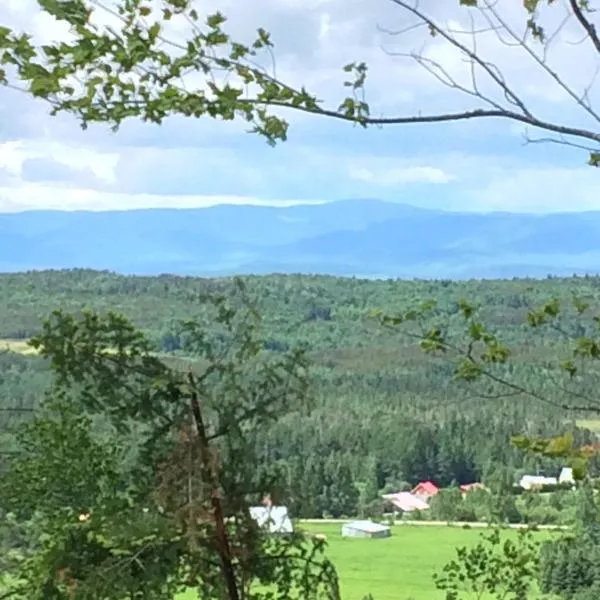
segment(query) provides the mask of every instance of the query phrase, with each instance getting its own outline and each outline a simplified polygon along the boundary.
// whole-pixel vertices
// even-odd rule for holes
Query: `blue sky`
[[[221,202],[262,203],[320,202],[348,198],[376,198],[438,208],[481,211],[500,210],[541,212],[600,209],[600,171],[586,167],[586,153],[552,144],[523,145],[523,126],[505,121],[475,121],[442,125],[409,125],[365,130],[319,118],[285,113],[291,123],[289,141],[274,148],[244,131],[245,124],[172,119],[160,127],[130,122],[115,135],[98,125],[83,133],[72,117],[50,118],[44,105],[12,90],[0,89],[0,211],[53,208],[68,209],[122,209],[155,206],[204,206]],[[470,69],[448,46],[418,30],[397,37],[382,33],[378,25],[399,28],[411,23],[406,13],[391,0],[255,0],[247,3],[231,0],[206,0],[201,7],[219,8],[230,17],[230,30],[239,41],[251,41],[254,28],[262,26],[272,31],[279,77],[294,84],[303,85],[335,107],[344,96],[342,65],[353,60],[365,60],[371,68],[366,94],[374,113],[388,116],[479,108],[482,103],[444,85],[409,58],[390,55],[390,51],[406,53],[423,49],[461,84],[470,85]],[[599,124],[591,120],[521,48],[508,48],[492,33],[478,38],[478,51],[502,70],[506,80],[542,118],[598,128]],[[568,43],[581,39],[573,22],[558,34],[548,60],[577,94],[587,87],[596,66],[596,58],[586,45]],[[0,23],[34,31],[40,42],[59,40],[68,33],[38,12],[35,0],[9,0],[0,6]],[[421,8],[453,29],[469,26],[470,14],[455,1],[420,0]],[[515,0],[497,0],[498,15],[519,33],[526,15]],[[549,29],[563,18],[559,2],[543,17]],[[478,84],[491,98],[503,100],[496,89],[479,77]],[[186,34],[179,27],[170,33],[177,38]],[[203,84],[196,78],[190,85]]]

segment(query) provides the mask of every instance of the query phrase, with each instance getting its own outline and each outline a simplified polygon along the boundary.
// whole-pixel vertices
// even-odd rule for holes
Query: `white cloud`
[[[25,210],[69,210],[106,211],[167,207],[174,208],[188,208],[207,207],[222,204],[242,205],[246,204],[268,206],[289,206],[297,204],[317,204],[323,201],[306,199],[294,200],[268,200],[251,196],[205,195],[131,194],[62,187],[58,186],[51,188],[45,185],[35,184],[24,184],[17,188],[0,186],[0,212],[17,212]]]
[[[353,179],[371,183],[377,186],[396,186],[404,184],[423,183],[447,183],[455,179],[454,175],[448,174],[438,168],[426,166],[415,166],[417,167],[399,168],[391,168],[378,170],[374,170],[363,167],[351,171],[349,175]]]
[[[515,136],[524,128],[505,122],[494,126],[480,121],[476,126],[457,125],[443,129],[447,134],[435,136],[438,126],[396,127],[391,134],[382,135],[300,114],[284,113],[292,123],[289,143],[269,151],[261,140],[251,140],[244,132],[247,124],[173,119],[158,127],[130,121],[114,136],[98,125],[82,133],[71,117],[49,118],[43,104],[3,89],[0,99],[0,168],[2,179],[0,211],[30,208],[120,208],[150,206],[191,206],[222,202],[251,203],[306,200],[330,200],[351,195],[376,196],[450,208],[525,210],[600,208],[594,194],[598,172],[556,163],[565,159],[533,147],[524,155]],[[480,107],[478,100],[444,86],[409,57],[393,55],[418,51],[437,63],[460,85],[472,85],[470,66],[438,36],[431,38],[423,28],[397,35],[385,34],[378,25],[389,30],[405,28],[414,20],[391,0],[255,0],[249,4],[231,0],[204,0],[198,5],[204,13],[220,7],[229,18],[228,28],[236,39],[248,41],[259,26],[272,31],[278,76],[299,86],[304,85],[335,107],[346,93],[341,65],[364,59],[370,66],[367,95],[374,114],[402,115]],[[492,31],[477,35],[478,52],[501,70],[507,80],[542,117],[599,127],[522,48],[508,46]],[[598,65],[597,56],[577,41],[577,25],[571,21],[557,37],[548,57],[551,68],[564,75],[577,94],[583,93]],[[34,0],[6,0],[0,8],[0,21],[34,33],[39,41],[55,40],[67,35],[64,27],[40,13]],[[471,11],[458,7],[458,0],[421,0],[419,8],[454,29],[469,29]],[[523,5],[513,0],[498,0],[495,5],[503,20],[520,35],[525,21]],[[30,175],[43,159],[47,170],[54,161],[64,177],[73,172],[70,186],[58,177],[44,185],[24,180],[24,164]],[[543,10],[548,32],[562,20],[564,0]],[[495,100],[506,101],[489,77],[476,79],[480,89]],[[407,198],[401,195],[417,182],[436,190]],[[166,34],[182,40],[186,27],[174,20]],[[200,76],[188,77],[187,86],[201,86]],[[466,33],[459,38],[470,48],[472,36]],[[480,13],[475,26],[485,25],[485,14]],[[97,18],[115,19],[100,12]],[[530,163],[534,156],[539,157],[534,168]],[[593,89],[590,98],[599,98]]]
[[[492,175],[486,184],[465,194],[467,207],[475,210],[527,212],[545,213],[571,211],[600,210],[600,196],[598,192],[598,175],[595,169],[583,167],[579,168],[524,168],[507,173]]]
[[[73,170],[90,170],[96,178],[107,183],[115,183],[115,172],[120,156],[118,152],[101,152],[88,147],[62,143],[42,138],[38,140],[11,141],[0,145],[0,167],[5,168],[12,176],[21,176],[24,161],[34,159],[50,159]]]

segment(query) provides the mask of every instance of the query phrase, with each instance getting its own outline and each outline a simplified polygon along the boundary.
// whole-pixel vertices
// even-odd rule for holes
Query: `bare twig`
[[[576,104],[586,111],[593,119],[600,123],[600,116],[587,104],[583,100],[564,80],[557,72],[548,65],[546,61],[542,58],[526,43],[519,44],[523,49],[534,61],[534,62],[554,80],[562,90],[574,100]],[[484,0],[486,8],[494,17],[503,29],[510,37],[519,42],[519,37],[510,26],[499,14],[495,8],[494,4],[488,0]],[[488,20],[490,18],[482,12]]]
[[[389,54],[408,57],[415,61],[443,84],[490,105],[491,109],[468,110],[462,113],[380,119],[365,118],[365,124],[385,125],[452,121],[467,118],[503,118],[522,123],[530,127],[547,131],[559,136],[558,140],[548,137],[539,138],[540,142],[552,141],[592,152],[598,152],[598,146],[589,147],[576,142],[573,138],[592,141],[596,145],[600,140],[600,133],[594,129],[581,128],[560,124],[540,118],[533,113],[516,91],[504,78],[498,68],[485,60],[478,50],[476,35],[493,32],[503,45],[513,48],[519,48],[571,98],[583,110],[600,124],[600,114],[593,109],[590,97],[590,89],[594,86],[600,66],[595,71],[590,82],[581,93],[576,92],[546,61],[549,48],[573,17],[577,19],[600,54],[600,40],[595,27],[585,15],[576,0],[570,0],[558,25],[544,40],[542,53],[536,52],[528,39],[529,27],[525,27],[523,34],[517,33],[507,21],[499,14],[496,0],[483,0],[478,10],[488,26],[475,26],[473,13],[469,11],[470,30],[447,26],[443,27],[422,11],[418,4],[403,0],[391,0],[395,4],[416,19],[416,23],[399,30],[381,29],[394,37],[422,26],[426,27],[433,36],[441,38],[466,58],[471,76],[471,88],[461,85],[438,63],[420,53],[398,52]],[[481,90],[476,77],[476,69],[481,69],[499,89],[512,107],[502,105]],[[459,41],[459,35],[470,35],[472,39],[471,49]],[[318,111],[326,116],[331,116],[325,111]],[[527,137],[526,142],[535,141]]]
[[[428,17],[416,7],[409,4],[403,0],[391,0],[396,4],[413,15],[426,24],[435,35],[439,35],[455,48],[481,67],[488,75],[502,90],[509,101],[515,106],[526,116],[530,118],[534,118],[523,102],[516,93],[510,88],[499,74],[487,63],[478,55],[438,26],[433,20]]]

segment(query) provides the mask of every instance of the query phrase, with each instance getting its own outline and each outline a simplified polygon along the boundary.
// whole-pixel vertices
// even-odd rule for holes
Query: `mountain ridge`
[[[600,212],[535,214],[530,213],[445,211],[373,199],[351,199],[318,204],[302,204],[282,207],[254,205],[219,205],[203,208],[157,208],[111,211],[29,211],[18,213],[0,213],[0,270],[7,272],[84,267],[134,274],[151,275],[162,273],[211,276],[277,272],[296,272],[374,277],[478,278],[511,277],[600,273]]]

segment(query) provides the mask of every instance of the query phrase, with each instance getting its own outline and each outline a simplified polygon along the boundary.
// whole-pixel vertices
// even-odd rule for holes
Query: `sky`
[[[284,112],[290,124],[289,140],[272,148],[260,137],[247,133],[245,123],[171,118],[159,126],[130,121],[114,134],[106,125],[95,125],[83,132],[72,115],[49,116],[47,105],[13,89],[0,88],[0,213],[35,209],[96,210],[159,207],[202,207],[220,203],[269,204],[283,205],[357,198],[374,198],[448,210],[546,212],[600,209],[600,171],[586,166],[586,152],[552,143],[525,143],[525,137],[548,136],[507,120],[483,120],[446,124],[394,125],[364,129],[310,115]],[[390,117],[484,108],[482,101],[456,88],[472,89],[471,68],[444,40],[410,27],[417,21],[395,0],[198,0],[197,9],[202,16],[220,9],[228,18],[227,29],[237,41],[251,42],[258,26],[269,30],[273,41],[276,73],[281,80],[306,88],[324,101],[326,107],[336,107],[347,94],[341,67],[351,61],[364,61],[370,66],[365,95],[373,115]],[[519,45],[493,31],[484,31],[487,19],[499,19],[520,36],[527,18],[521,3],[508,0],[495,2],[496,15],[459,8],[457,0],[420,0],[419,7],[471,48],[475,38],[477,51],[541,119],[599,130],[600,124],[575,101],[586,89],[591,102],[599,97],[593,79],[600,63],[572,19],[555,35],[547,56],[548,71]],[[40,11],[35,0],[3,0],[0,10],[0,24],[31,33],[40,44],[65,39],[69,31]],[[454,89],[443,83],[410,56],[414,52],[443,67],[456,83]],[[550,33],[565,19],[565,2],[558,1],[540,15]],[[507,106],[499,88],[478,71],[476,80],[479,91]],[[168,34],[177,42],[185,39],[187,30],[175,22]],[[563,78],[573,96],[558,85],[553,73]],[[98,23],[110,23],[110,15],[97,11]],[[197,74],[187,82],[188,87],[203,85]],[[102,0],[108,7],[117,0]]]

